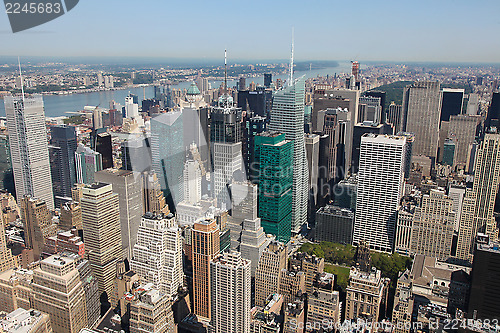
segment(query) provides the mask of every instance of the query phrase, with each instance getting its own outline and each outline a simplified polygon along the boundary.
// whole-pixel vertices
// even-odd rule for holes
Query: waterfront
[[[99,106],[105,108],[109,108],[109,102],[113,100],[118,103],[124,105],[125,99],[129,92],[138,96],[140,105],[142,100],[154,97],[154,89],[153,86],[137,87],[105,91],[100,91],[85,93],[76,93],[65,95],[43,95],[46,117],[53,117],[68,116],[72,113],[81,110],[86,106]],[[304,75],[306,79],[311,77],[331,75],[343,73],[350,71],[350,63],[341,61],[337,67],[319,69],[310,71],[296,71],[295,78]],[[253,81],[257,84],[263,85],[263,76],[258,76],[254,77],[248,77],[246,81],[247,85]],[[175,89],[187,89],[192,82],[187,81],[171,86]],[[281,74],[273,76],[273,80],[279,79],[286,80],[289,74]],[[5,112],[3,99],[0,99],[0,116],[5,116]],[[222,81],[213,81],[209,81],[212,88],[219,87]],[[236,85],[236,80],[230,80],[227,85],[231,87]]]

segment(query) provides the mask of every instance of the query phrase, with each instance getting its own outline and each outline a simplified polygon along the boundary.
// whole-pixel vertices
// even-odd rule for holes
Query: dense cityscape
[[[500,333],[500,73],[498,35],[499,1],[317,1],[308,3],[295,1],[154,1],[4,0],[5,14],[0,10],[0,52],[0,333]]]

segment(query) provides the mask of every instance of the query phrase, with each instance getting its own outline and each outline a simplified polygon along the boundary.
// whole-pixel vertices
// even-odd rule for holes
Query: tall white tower
[[[286,87],[276,92],[274,96],[269,130],[284,133],[286,140],[291,140],[294,142],[293,149],[293,182],[292,205],[292,232],[299,232],[302,226],[306,223],[307,219],[308,187],[308,169],[305,149],[304,130],[304,103],[305,93],[304,78],[299,78]]]
[[[152,283],[163,293],[171,297],[176,296],[178,287],[183,285],[182,250],[182,241],[181,230],[177,225],[175,217],[171,214],[167,215],[161,214],[146,213],[142,218],[138,233],[137,242],[133,249],[133,257],[130,262],[131,269],[138,274],[143,282]]]
[[[210,264],[211,304],[211,320],[209,328],[209,333],[231,333],[250,332],[251,289],[251,273],[250,260],[242,259],[239,252],[231,252],[215,257]]]
[[[10,151],[17,197],[20,200],[25,194],[45,201],[49,209],[54,209],[54,202],[47,141],[47,133],[45,123],[45,117],[42,95],[23,96],[6,96],[4,99],[7,122],[7,128],[9,133]]]
[[[357,200],[353,242],[356,246],[362,241],[366,241],[372,249],[389,252],[393,251],[396,222],[396,214],[404,189],[404,174],[406,154],[406,137],[371,134],[365,134],[361,139],[360,159],[359,164]]]

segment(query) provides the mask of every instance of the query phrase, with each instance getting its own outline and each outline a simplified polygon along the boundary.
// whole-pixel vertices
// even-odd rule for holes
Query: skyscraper
[[[420,254],[437,258],[444,261],[451,257],[452,247],[452,241],[454,233],[456,220],[456,213],[453,209],[453,199],[449,198],[443,191],[437,190],[431,190],[429,194],[423,195],[421,206],[416,208],[413,218],[413,222],[410,251],[414,254]]]
[[[480,148],[478,150],[476,156],[474,178],[472,191],[467,191],[463,202],[457,246],[457,254],[458,258],[466,260],[471,260],[473,255],[475,240],[478,233],[484,233],[488,235],[492,241],[498,240],[498,231],[496,222],[493,214],[500,181],[500,134],[486,134]]]
[[[151,142],[152,166],[161,183],[161,187],[164,192],[167,203],[172,210],[175,210],[175,205],[183,200],[183,172],[185,156],[185,150],[183,140],[183,117],[181,111],[171,111],[157,116],[151,120]]]
[[[174,324],[174,318],[168,296],[156,289],[150,288],[150,285],[143,285],[138,288],[134,298],[130,305],[130,333],[140,333],[144,332],[153,333],[160,333],[175,332],[176,328]]]
[[[372,249],[388,252],[392,252],[394,245],[394,238],[396,226],[396,211],[403,193],[404,183],[404,173],[406,153],[406,138],[401,136],[394,136],[371,134],[365,134],[361,139],[361,147],[358,180],[358,185],[353,243],[357,245],[362,241],[366,241]]]
[[[209,333],[231,333],[250,332],[251,286],[251,269],[250,261],[242,258],[239,252],[232,252],[217,255],[211,262],[210,267],[211,315],[211,319],[209,329]]]
[[[96,140],[95,144],[95,148],[96,152],[100,153],[102,157],[102,169],[112,168],[114,164],[113,157],[112,139],[110,133],[103,132],[96,134],[95,139]]]
[[[219,254],[220,243],[219,236],[219,229],[215,219],[206,219],[193,225],[192,234],[193,269],[193,312],[198,316],[210,321],[211,315],[211,300],[212,296],[211,291],[210,261]]]
[[[103,183],[93,183],[82,188],[82,196],[81,200],[83,229],[86,253],[99,287],[99,295],[106,293],[108,298],[112,305],[115,305],[118,299],[116,292],[114,281],[116,277],[117,262],[122,259],[122,248],[120,230],[119,201],[118,194],[113,192],[112,185]]]
[[[464,99],[464,89],[456,89],[444,88],[442,91],[441,114],[441,121],[450,121],[450,116],[462,114],[463,103]]]
[[[100,171],[95,174],[95,181],[110,184],[112,184],[113,192],[118,194],[119,198],[119,204],[121,239],[121,243],[123,251],[123,255],[128,258],[132,258],[132,249],[137,240],[137,233],[141,219],[143,208],[141,181],[140,173],[126,170],[110,168]]]
[[[38,261],[44,251],[45,239],[50,236],[55,236],[57,232],[57,226],[52,221],[52,216],[48,209],[47,204],[42,200],[33,198],[29,196],[25,196],[20,201],[20,206],[22,214],[22,220],[24,224],[25,240],[26,247],[33,250],[34,261]]]
[[[500,304],[498,300],[500,296],[500,281],[498,277],[500,273],[500,244],[492,242],[484,244],[477,244],[474,256],[471,278],[470,298],[468,312],[468,318],[481,319],[500,320]]]
[[[498,128],[500,124],[499,119],[500,121],[500,92],[493,92],[492,95],[490,105],[488,109],[487,116],[484,123],[485,130],[489,130],[490,127],[494,127]]]
[[[423,155],[435,159],[437,158],[441,109],[441,95],[439,82],[423,81],[418,81],[405,88],[403,99],[403,107],[402,118],[403,130],[410,132],[415,134],[415,142],[413,145],[413,155]]]
[[[218,106],[211,108],[210,125],[210,139],[213,163],[213,195],[217,200],[218,207],[228,209],[230,208],[230,201],[228,193],[228,187],[235,173],[240,172],[245,173],[242,153],[243,127],[242,110],[233,105],[233,98],[226,94],[219,99]]]
[[[5,234],[5,222],[3,218],[3,213],[0,212],[0,269],[0,273],[17,266],[17,258],[14,256],[9,248],[7,248],[7,244]]]
[[[77,183],[82,184],[92,184],[94,181],[94,177],[95,173],[103,169],[102,162],[102,155],[87,147],[82,144],[79,144],[75,153],[75,157],[76,177]]]
[[[280,274],[282,270],[286,268],[287,260],[287,248],[283,243],[277,242],[271,242],[261,255],[255,275],[255,306],[265,306],[266,300],[270,295],[278,293],[280,282]]]
[[[307,218],[308,186],[308,175],[304,136],[304,100],[305,96],[304,87],[304,78],[299,78],[288,86],[276,92],[274,97],[269,130],[279,132],[285,134],[285,139],[293,142],[293,179],[292,202],[292,219],[291,224],[293,232],[297,233],[306,222]]]
[[[274,234],[279,241],[286,243],[290,240],[292,227],[293,185],[293,142],[286,140],[284,134],[269,131],[262,133],[255,138],[255,145],[256,161],[259,166],[259,175],[258,179],[259,193],[259,216],[262,220],[262,225],[266,233]]]
[[[77,266],[81,258],[77,255],[65,252],[64,253],[51,256],[41,261],[40,266],[33,271],[33,307],[50,315],[53,332],[58,333],[78,333],[83,328],[88,326],[85,291]]]
[[[11,160],[14,176],[16,192],[16,197],[19,199],[26,195],[38,198],[44,201],[49,209],[54,209],[54,202],[49,159],[43,102],[41,95],[26,96],[6,96],[4,99],[9,137]]]
[[[146,213],[141,220],[140,226],[138,230],[137,241],[133,249],[133,256],[130,262],[131,269],[139,275],[143,283],[151,283],[170,299],[177,294],[177,288],[183,285],[182,246],[182,240],[181,231],[176,222],[176,218],[172,214],[166,215],[161,213],[157,214],[150,213]]]
[[[231,250],[241,252],[242,258],[247,259],[251,261],[252,276],[254,276],[261,254],[268,245],[272,238],[267,236],[261,224],[261,219],[257,217],[257,204],[258,200],[257,191],[257,186],[249,182],[234,182],[230,188],[233,202],[238,202],[238,204],[233,204],[232,209],[232,216],[230,222],[230,226]]]
[[[65,125],[51,126],[51,145],[58,148],[57,160],[51,162],[52,172],[53,190],[57,207],[60,207],[61,202],[60,198],[71,198],[71,189],[76,182],[75,159],[75,153],[77,149],[77,139],[75,129],[74,127]]]
[[[456,153],[454,163],[454,165],[460,165],[465,166],[467,159],[468,152],[469,146],[475,142],[476,132],[477,127],[480,123],[480,116],[460,115],[451,115],[449,120],[448,137],[453,137],[456,142]]]

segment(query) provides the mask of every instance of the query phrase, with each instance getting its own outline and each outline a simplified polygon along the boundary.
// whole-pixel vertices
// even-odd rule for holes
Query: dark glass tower
[[[50,149],[51,153],[51,170],[53,185],[53,192],[54,194],[56,207],[59,207],[61,202],[60,198],[71,198],[71,189],[76,182],[75,159],[75,154],[77,147],[77,139],[75,129],[74,127],[65,125],[51,126],[51,145],[54,147]]]

